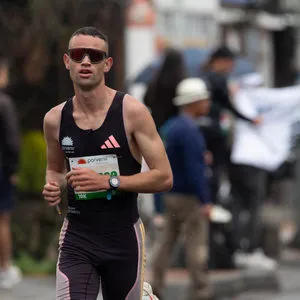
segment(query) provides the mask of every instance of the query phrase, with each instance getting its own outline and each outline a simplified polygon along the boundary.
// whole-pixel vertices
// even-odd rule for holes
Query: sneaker
[[[219,223],[223,224],[228,223],[232,220],[232,215],[229,211],[218,205],[214,205],[212,208],[210,215],[210,221],[214,223]]]
[[[21,272],[18,267],[14,266],[10,266],[6,271],[2,271],[0,277],[0,288],[5,289],[11,289],[12,287],[20,282],[22,278]]]
[[[240,268],[246,268],[248,264],[248,258],[249,254],[241,252],[242,251],[238,251],[234,254],[233,258],[235,267]]]
[[[248,264],[253,267],[263,269],[270,271],[274,271],[277,267],[277,262],[273,259],[265,255],[263,251],[260,249],[257,250],[248,256],[250,257],[247,258],[249,259]]]
[[[143,295],[142,300],[159,300],[153,293],[152,288],[150,284],[146,282],[144,282],[143,289]]]
[[[276,260],[273,259],[265,255],[263,251],[261,249],[257,249],[252,255],[252,264],[254,265],[258,265],[256,266],[270,271],[274,271],[277,267],[278,264],[277,264]]]

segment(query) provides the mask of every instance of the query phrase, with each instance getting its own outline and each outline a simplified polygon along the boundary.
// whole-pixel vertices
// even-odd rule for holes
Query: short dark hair
[[[70,40],[75,36],[81,35],[85,35],[90,36],[97,37],[105,41],[107,45],[107,49],[109,44],[108,41],[108,39],[106,35],[96,28],[94,27],[83,27],[81,28],[80,28],[73,33],[70,39]]]
[[[223,46],[218,48],[213,51],[210,57],[210,61],[214,61],[216,59],[222,58],[233,59],[237,56],[236,55],[232,50],[225,46]]]

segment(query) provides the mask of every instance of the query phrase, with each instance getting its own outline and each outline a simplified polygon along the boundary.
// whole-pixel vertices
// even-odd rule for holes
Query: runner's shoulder
[[[133,119],[147,118],[150,114],[148,109],[143,103],[132,96],[128,94],[126,94],[124,100],[124,112],[126,116],[126,117],[132,120]]]
[[[61,113],[64,106],[66,102],[66,101],[62,103],[61,103],[54,107],[49,110],[45,115],[44,120],[44,124],[52,127],[56,127],[59,126],[61,118]]]

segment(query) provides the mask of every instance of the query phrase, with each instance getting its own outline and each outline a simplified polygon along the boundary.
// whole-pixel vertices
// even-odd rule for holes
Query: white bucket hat
[[[176,89],[176,96],[173,100],[174,105],[179,106],[180,106],[196,102],[201,100],[205,100],[209,98],[210,94],[207,87],[205,83],[202,79],[198,78],[189,78],[182,80],[178,85]]]

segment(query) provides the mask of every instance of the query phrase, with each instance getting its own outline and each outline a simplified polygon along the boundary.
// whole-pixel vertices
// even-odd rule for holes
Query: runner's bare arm
[[[65,176],[66,172],[66,169],[64,155],[60,147],[59,142],[59,130],[61,115],[62,104],[51,109],[45,116],[44,121],[44,136],[46,141],[47,147],[47,157],[46,180],[47,183],[52,182],[57,182],[63,188],[66,184]]]
[[[157,131],[153,120],[147,108],[137,100],[129,96],[126,96],[125,100],[124,115],[128,124],[127,128],[136,142],[140,152],[149,168],[149,171],[148,171],[130,176],[120,176],[120,185],[119,189],[129,191],[141,193],[151,193],[171,190],[173,183],[173,178],[171,169],[167,155],[162,141]]]

